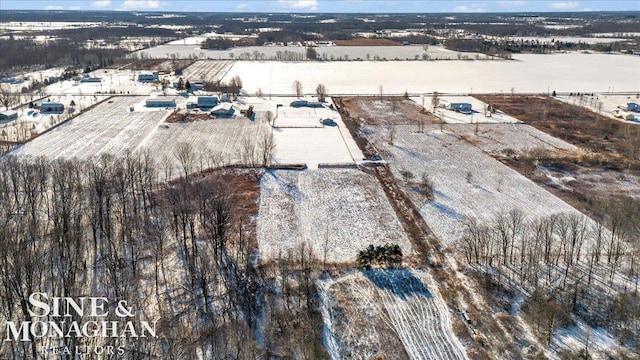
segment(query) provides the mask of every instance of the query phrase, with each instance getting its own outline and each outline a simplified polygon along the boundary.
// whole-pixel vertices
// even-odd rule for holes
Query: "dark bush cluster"
[[[369,245],[366,249],[359,252],[356,261],[357,268],[371,269],[373,267],[380,267],[393,268],[401,265],[403,255],[399,245],[395,244],[384,244],[386,245],[379,246]]]

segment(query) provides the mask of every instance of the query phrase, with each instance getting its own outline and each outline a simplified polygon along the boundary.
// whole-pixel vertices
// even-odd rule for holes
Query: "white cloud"
[[[51,5],[48,6],[43,9],[46,10],[63,10],[65,9],[61,6]]]
[[[71,6],[73,7],[69,7],[68,9],[73,11],[77,11],[81,10],[81,7],[79,6]]]
[[[578,2],[556,2],[554,3],[550,3],[548,6],[549,9],[560,10],[567,10],[576,9],[580,6]]]
[[[524,7],[526,4],[526,2],[524,1],[500,1],[499,4],[500,7],[516,8],[520,7]]]
[[[487,10],[486,5],[484,4],[469,4],[467,5],[460,5],[453,8],[453,11],[456,12],[470,13],[477,12],[486,12]]]
[[[112,2],[111,0],[99,0],[97,1],[93,1],[91,4],[92,7],[99,8],[104,8],[110,6]]]
[[[303,9],[310,10],[314,11],[318,9],[318,4],[317,0],[278,0],[278,2],[283,8],[290,9]]]
[[[247,7],[247,3],[241,3],[237,5],[236,8],[238,10],[242,10],[246,8]]]
[[[158,0],[125,0],[120,7],[121,10],[138,10],[153,9],[157,9],[161,6],[161,2]]]

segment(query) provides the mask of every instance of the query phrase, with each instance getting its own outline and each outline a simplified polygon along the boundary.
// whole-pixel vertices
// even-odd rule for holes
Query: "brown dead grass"
[[[595,153],[599,154],[603,167],[616,170],[628,168],[640,169],[640,126],[633,124],[628,124],[600,115],[581,107],[562,102],[547,96],[515,96],[489,95],[475,97],[486,103],[495,105],[499,109],[510,115],[515,117],[534,127],[551,135]]]
[[[356,38],[348,40],[334,40],[334,43],[339,46],[401,46],[402,44],[398,42],[391,40],[387,39],[371,38]]]
[[[197,121],[204,121],[213,119],[209,113],[190,113],[188,114],[180,110],[176,110],[168,116],[165,122],[170,123],[185,123]]]
[[[342,98],[343,110],[344,114],[359,121],[359,126],[366,125],[418,125],[421,121],[425,124],[440,124],[442,121],[413,101],[399,97],[384,97],[381,99],[378,97],[355,97],[351,98]]]
[[[509,96],[494,95],[476,97],[487,103],[496,105],[501,110],[551,135],[587,150],[571,154],[550,151],[520,156],[495,156],[502,162],[527,177],[584,213],[590,215],[597,211],[597,203],[612,197],[635,197],[640,191],[640,185],[637,185],[640,178],[640,125],[627,124],[600,115],[578,106],[567,104],[546,96]],[[549,176],[574,178],[575,179],[560,185],[551,181]]]

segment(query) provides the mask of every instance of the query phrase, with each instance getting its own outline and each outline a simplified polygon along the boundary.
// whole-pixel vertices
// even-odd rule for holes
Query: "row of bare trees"
[[[632,297],[636,302],[640,301],[638,282],[640,278],[640,227],[633,214],[634,201],[612,201],[605,204],[600,216],[594,221],[580,214],[556,214],[529,220],[524,213],[515,209],[505,213],[499,213],[491,221],[482,223],[473,218],[466,221],[461,250],[467,262],[474,268],[490,278],[492,283],[509,289],[528,298],[523,309],[530,317],[544,339],[550,343],[555,328],[568,322],[569,314],[575,314],[593,326],[606,326],[632,346],[640,346],[637,339],[640,322],[640,308],[616,308],[615,304],[622,297]],[[623,317],[619,316],[622,310],[626,311]]]
[[[40,358],[44,348],[67,347],[72,353],[93,346],[123,348],[127,359],[178,359],[203,357],[218,359],[262,358],[268,354],[310,359],[322,358],[321,327],[315,315],[317,307],[313,280],[321,266],[304,247],[299,253],[283,254],[280,261],[263,264],[256,260],[255,211],[256,198],[242,199],[248,193],[259,194],[257,170],[224,169],[194,176],[189,169],[177,180],[163,181],[159,167],[152,155],[141,153],[118,158],[106,155],[88,161],[31,159],[10,157],[0,158],[0,323],[30,321],[27,301],[30,294],[40,292],[63,297],[107,297],[110,310],[121,299],[135,310],[134,324],[149,321],[157,324],[157,338],[134,339],[126,337],[88,338],[32,338],[27,342],[0,342],[0,357],[11,359]],[[97,320],[86,315],[61,318],[50,317],[45,320],[66,323]],[[111,311],[107,321],[118,321]]]

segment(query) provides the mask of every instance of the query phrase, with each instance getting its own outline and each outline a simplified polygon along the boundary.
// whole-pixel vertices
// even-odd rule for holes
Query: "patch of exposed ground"
[[[357,120],[359,126],[368,125],[416,125],[416,131],[421,124],[437,124],[442,123],[442,121],[413,101],[400,97],[384,97],[382,100],[378,97],[357,97],[353,98],[344,98],[340,100],[344,102],[343,112],[348,116]]]
[[[609,169],[623,169],[627,168],[640,169],[640,126],[633,124],[627,124],[611,119],[575,105],[568,104],[546,96],[505,96],[493,95],[491,96],[475,96],[480,100],[493,105],[499,109],[544,132],[596,154],[596,158],[602,167]]]
[[[640,126],[633,124],[626,124],[600,115],[578,106],[561,102],[547,96],[476,96],[481,100],[491,104],[546,133],[579,147],[578,151],[556,151],[539,147],[526,151],[510,148],[495,148],[488,152],[505,164],[516,170],[586,214],[591,215],[598,210],[599,203],[608,199],[625,197],[640,201]],[[493,142],[499,147],[499,143]]]

